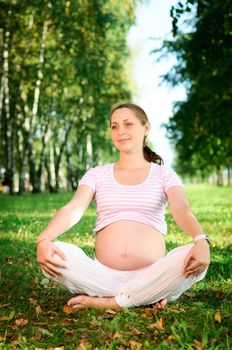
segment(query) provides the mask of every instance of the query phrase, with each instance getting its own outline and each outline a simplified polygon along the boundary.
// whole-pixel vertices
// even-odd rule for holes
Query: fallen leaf
[[[221,323],[221,316],[220,312],[216,312],[215,317],[215,321],[218,321],[216,322]]]
[[[149,329],[154,329],[154,328],[162,330],[164,329],[164,318],[161,318],[158,320],[154,323],[153,323],[148,326]]]
[[[83,340],[82,339],[76,349],[77,350],[88,350],[88,349],[90,345],[91,344],[87,341]]]
[[[40,306],[38,306],[40,305],[36,306],[35,310],[37,314],[41,314],[42,312],[42,310]]]
[[[31,297],[29,298],[30,304],[31,305],[37,305],[38,301],[37,303],[37,300]]]
[[[73,308],[71,306],[65,305],[63,307],[63,311],[65,314],[69,314],[73,312]]]
[[[116,315],[117,313],[117,312],[111,309],[107,309],[106,311],[105,309],[105,313],[107,313],[111,315]]]
[[[130,349],[131,350],[137,350],[141,349],[142,345],[142,344],[136,341],[131,340],[129,341]]]
[[[5,304],[0,304],[0,308],[5,308],[11,305],[12,304],[9,303]]]
[[[21,318],[19,320],[18,318],[15,322],[15,325],[19,327],[23,327],[27,325],[28,324],[28,320]]]
[[[6,316],[1,316],[0,319],[0,321],[7,321],[13,319],[13,318],[15,314],[15,312],[13,311],[11,311],[8,316],[4,315]]]
[[[36,329],[35,332],[35,336],[32,338],[36,341],[40,341],[42,337],[42,335],[40,331],[38,330],[40,329]]]
[[[54,334],[50,333],[47,329],[41,328],[36,329],[43,335],[45,335],[53,337],[53,335]]]
[[[46,312],[46,314],[49,314],[54,316],[58,316],[58,313],[54,311],[51,310],[51,311]]]
[[[142,332],[135,328],[130,332],[130,333],[134,335],[141,335],[142,333]]]
[[[115,339],[123,338],[122,337],[122,333],[116,331],[113,337]]]
[[[41,326],[47,325],[47,323],[45,322],[32,322],[32,325]]]
[[[73,322],[73,320],[71,319],[66,318],[68,319],[63,319],[61,322],[62,325],[64,326],[68,326],[72,324]]]
[[[197,350],[201,350],[204,349],[204,345],[200,342],[198,340],[194,339],[194,344],[197,346]]]
[[[171,335],[169,335],[167,339],[168,341],[172,341],[176,339],[175,336]]]
[[[90,321],[89,324],[91,327],[97,327],[101,326],[101,323],[96,321]]]
[[[184,295],[188,297],[190,299],[192,299],[196,297],[196,293],[190,292],[185,292]]]
[[[8,316],[1,316],[0,319],[0,321],[7,321],[12,319]]]

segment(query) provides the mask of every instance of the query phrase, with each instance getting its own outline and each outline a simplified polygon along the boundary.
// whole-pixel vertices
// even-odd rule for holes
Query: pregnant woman
[[[182,181],[172,169],[164,166],[161,158],[146,145],[146,138],[150,129],[150,125],[146,115],[142,108],[134,104],[127,103],[115,106],[111,113],[110,125],[112,142],[119,152],[118,162],[97,166],[88,170],[79,183],[76,193],[70,201],[56,213],[45,229],[39,236],[37,240],[37,253],[38,261],[45,275],[67,288],[75,296],[67,302],[74,310],[86,307],[103,307],[118,309],[142,305],[154,304],[156,308],[164,307],[167,302],[177,299],[181,294],[195,283],[205,277],[210,260],[209,237],[203,233],[201,226],[191,211],[184,191]],[[76,224],[82,217],[92,200],[96,203],[97,217],[96,225],[93,231],[96,238],[95,247],[96,258],[94,260],[87,256],[81,248],[72,244],[53,240]],[[165,236],[167,229],[165,218],[165,209],[168,201],[172,214],[177,224],[192,237],[193,243],[178,247],[166,253],[165,242]]]

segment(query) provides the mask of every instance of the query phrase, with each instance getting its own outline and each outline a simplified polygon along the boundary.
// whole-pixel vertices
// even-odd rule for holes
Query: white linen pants
[[[94,260],[87,256],[82,249],[72,244],[58,241],[54,243],[65,253],[67,268],[62,270],[63,275],[56,278],[46,275],[66,288],[73,294],[84,294],[101,297],[108,296],[114,296],[117,303],[122,307],[128,307],[152,304],[165,298],[169,301],[175,300],[195,283],[203,279],[207,273],[207,268],[200,274],[196,276],[183,277],[183,269],[184,259],[193,245],[192,243],[175,248],[149,266],[138,270],[126,271],[115,270],[105,266],[95,259]],[[59,260],[59,255],[54,255]]]

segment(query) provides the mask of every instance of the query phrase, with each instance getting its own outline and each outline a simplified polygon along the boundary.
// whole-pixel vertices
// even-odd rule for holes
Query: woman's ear
[[[145,136],[147,136],[151,128],[150,124],[148,122],[145,126]]]

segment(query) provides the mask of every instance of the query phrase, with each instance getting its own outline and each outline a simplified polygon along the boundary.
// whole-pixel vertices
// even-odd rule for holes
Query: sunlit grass
[[[214,349],[227,350],[231,348],[229,333],[231,329],[231,274],[232,188],[197,185],[187,185],[186,190],[193,211],[197,216],[206,232],[212,237],[211,256],[211,264],[206,278],[195,285],[176,301],[167,305],[165,309],[155,314],[152,308],[145,307],[126,309],[116,314],[103,310],[84,310],[67,315],[61,309],[71,295],[66,291],[45,281],[36,263],[36,238],[58,208],[64,205],[71,197],[73,193],[48,194],[17,196],[0,195],[0,208],[1,240],[0,252],[1,272],[0,317],[0,349],[45,349],[62,347],[73,350],[79,345],[81,349]],[[90,256],[94,255],[94,239],[91,233],[95,222],[95,206],[91,206],[78,224],[59,238],[81,246]],[[188,235],[178,228],[168,212],[167,217],[168,224],[167,245],[168,250],[191,241]]]

